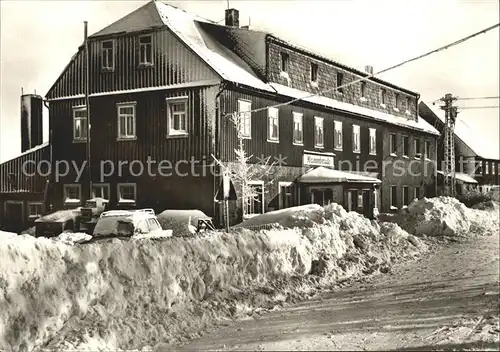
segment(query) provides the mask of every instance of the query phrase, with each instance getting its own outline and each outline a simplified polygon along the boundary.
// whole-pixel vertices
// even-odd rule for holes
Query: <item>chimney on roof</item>
[[[373,74],[373,66],[369,65],[366,65],[365,68],[365,72],[369,74]]]
[[[232,8],[230,9],[226,9],[225,12],[225,25],[228,26],[235,27],[239,27],[239,11],[236,9]]]
[[[43,127],[42,104],[43,100],[42,97],[34,94],[24,94],[23,90],[20,91],[22,92],[21,99],[21,152],[31,149],[43,143]]]

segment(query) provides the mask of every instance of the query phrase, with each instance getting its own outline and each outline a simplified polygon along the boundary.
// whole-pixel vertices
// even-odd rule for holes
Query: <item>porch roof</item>
[[[455,179],[464,183],[478,184],[477,183],[479,182],[476,180],[471,176],[467,174],[459,172],[455,172]],[[438,171],[436,172],[444,176],[444,172],[442,171]]]
[[[297,181],[300,183],[365,183],[380,184],[381,180],[371,177],[366,176],[328,168],[320,166],[306,173],[298,178]]]

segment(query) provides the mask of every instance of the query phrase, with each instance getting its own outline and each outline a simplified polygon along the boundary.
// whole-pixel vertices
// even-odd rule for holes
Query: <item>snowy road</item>
[[[333,292],[299,304],[266,314],[258,319],[244,320],[206,335],[183,346],[177,346],[173,349],[194,350],[367,350],[485,349],[498,350],[499,346],[499,235],[476,239],[467,243],[452,243],[442,250],[423,258],[416,262],[400,265],[390,274],[374,277],[369,281]]]

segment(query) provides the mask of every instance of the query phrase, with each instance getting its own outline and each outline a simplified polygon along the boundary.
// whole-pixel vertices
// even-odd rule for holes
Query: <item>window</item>
[[[498,164],[492,163],[492,174],[496,175],[494,174],[496,174],[496,170],[498,169]]]
[[[293,124],[294,128],[293,133],[293,144],[300,145],[304,144],[303,143],[303,114],[295,112],[293,112]]]
[[[310,76],[311,82],[317,83],[318,79],[318,65],[315,63],[311,63],[311,78]]]
[[[186,136],[188,133],[187,121],[188,107],[187,108],[188,98],[186,97],[177,97],[175,98],[167,98],[168,127],[168,136]]]
[[[386,91],[385,89],[381,89],[380,98],[381,104],[385,106],[386,102]]]
[[[390,154],[393,155],[397,155],[396,135],[395,133],[391,133],[390,136]]]
[[[114,54],[114,40],[106,40],[101,43],[101,68],[104,70],[108,70],[110,71],[114,69],[114,63],[115,59]]]
[[[410,97],[406,97],[406,111],[408,112],[410,111],[410,107],[411,101]]]
[[[87,116],[87,112],[86,107],[73,107],[73,137],[74,141],[86,141],[88,134]]]
[[[43,203],[39,202],[29,202],[27,203],[28,209],[28,217],[31,218],[37,218],[42,215],[43,209]]]
[[[361,98],[365,98],[366,94],[366,81],[365,83],[364,81],[360,83],[360,94]]]
[[[136,199],[136,184],[134,183],[122,183],[117,185],[117,192],[118,202],[121,203],[130,202],[135,203]]]
[[[395,95],[395,109],[398,110],[399,110],[400,104],[401,104],[400,101],[400,96],[397,92]]]
[[[291,182],[279,182],[279,208],[282,209],[287,208],[293,206],[292,189]]]
[[[161,226],[157,220],[152,218],[150,218],[146,220],[150,232],[156,231],[161,229]]]
[[[289,55],[286,53],[281,53],[281,71],[284,72],[288,72],[289,64]]]
[[[407,206],[409,203],[409,188],[408,186],[404,186],[402,187],[403,191],[403,206]]]
[[[426,159],[430,159],[431,155],[430,153],[431,151],[431,145],[430,141],[426,140],[424,143],[424,156]]]
[[[369,131],[370,144],[369,145],[369,153],[372,155],[376,155],[376,129],[372,128],[370,128]]]
[[[340,93],[343,93],[344,89],[342,88],[338,88],[341,87],[343,84],[343,73],[339,72],[337,72],[336,83],[338,84],[336,85],[338,89],[336,90]]]
[[[343,147],[343,141],[342,126],[342,122],[338,121],[335,121],[334,124],[334,144],[335,150],[337,150],[341,151]]]
[[[247,201],[247,214],[260,214],[264,213],[264,194],[263,183],[259,181],[253,181],[255,182],[250,181],[249,186],[251,188],[252,196]]]
[[[353,146],[352,144],[353,152],[358,153],[360,152],[360,126],[358,125],[353,125],[352,136]]]
[[[142,65],[152,65],[152,36],[150,35],[146,35],[148,36],[143,36],[139,37],[139,64]]]
[[[322,188],[320,189],[311,189],[311,203],[316,204],[323,206],[325,206],[332,203],[333,201],[333,193],[332,189],[326,189]]]
[[[416,138],[414,140],[414,152],[415,158],[419,159],[421,156],[421,150],[420,139]]]
[[[268,108],[268,141],[278,142],[279,140],[279,110],[278,108],[274,108],[270,107],[272,108]]]
[[[136,138],[135,130],[136,124],[136,103],[117,103],[118,127],[118,139],[132,139]]]
[[[486,161],[485,164],[485,170],[484,174],[487,175],[489,174],[489,162]]]
[[[315,127],[314,125],[315,137],[314,136],[315,143],[314,143],[316,148],[323,148],[324,146],[324,119],[321,117],[314,117]]]
[[[238,100],[238,111],[240,120],[239,125],[239,131],[242,137],[245,138],[251,138],[251,102],[249,101],[242,100]]]
[[[77,184],[66,184],[68,185],[64,185],[64,203],[66,204],[70,203],[79,204],[81,203],[81,185]]]
[[[391,208],[393,208],[397,207],[397,186],[390,186],[390,204]]]
[[[414,190],[414,199],[420,199],[420,187],[415,187]]]
[[[402,136],[402,154],[404,157],[408,157],[409,153],[409,147],[408,136]]]
[[[109,184],[92,184],[92,197],[95,198],[102,198],[107,200],[111,199],[110,198]]]

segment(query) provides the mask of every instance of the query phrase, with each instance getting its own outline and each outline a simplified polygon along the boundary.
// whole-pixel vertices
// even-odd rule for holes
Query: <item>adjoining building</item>
[[[255,163],[268,157],[276,162],[270,173],[251,181],[257,196],[246,205],[251,214],[312,202],[323,204],[337,200],[348,209],[371,215],[375,209],[384,212],[404,207],[415,197],[435,195],[436,140],[440,132],[418,116],[419,94],[374,77],[343,87],[347,83],[366,77],[374,71],[368,66],[364,72],[339,63],[264,32],[239,26],[239,12],[235,9],[226,10],[225,25],[220,25],[159,1],[152,1],[89,37],[89,91],[91,131],[90,160],[87,151],[87,111],[85,103],[85,57],[82,45],[46,95],[50,112],[51,165],[63,161],[79,166],[56,178],[52,174],[47,201],[54,208],[81,205],[89,196],[109,199],[111,208],[130,206],[151,207],[158,211],[166,209],[199,209],[219,219],[222,207],[213,200],[220,183],[219,169],[212,162],[213,155],[225,165],[235,162],[238,142],[235,127],[229,121],[229,114],[239,113],[243,121],[241,128],[245,150]],[[238,221],[239,204],[231,209],[233,222]]]
[[[478,137],[478,133],[461,119],[462,111],[456,120],[454,133],[455,143],[455,164],[457,192],[459,195],[469,190],[478,190],[483,192],[487,192],[495,185],[500,185],[500,151],[493,148],[482,138]],[[419,105],[419,111],[420,117],[435,127],[438,131],[442,132],[444,128],[445,112],[439,106],[426,104],[422,101]],[[439,194],[443,194],[444,177],[442,172],[444,164],[444,134],[437,139],[438,187]]]

